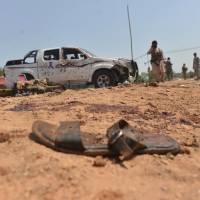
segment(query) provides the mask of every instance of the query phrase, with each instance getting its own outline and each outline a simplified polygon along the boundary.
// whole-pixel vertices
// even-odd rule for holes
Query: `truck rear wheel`
[[[112,86],[116,85],[116,82],[113,74],[111,74],[113,73],[107,70],[100,70],[96,72],[95,73],[93,78],[93,82],[96,88],[100,88]]]

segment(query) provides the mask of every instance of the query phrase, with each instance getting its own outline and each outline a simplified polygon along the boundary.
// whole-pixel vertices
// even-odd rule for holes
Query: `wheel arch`
[[[31,80],[35,79],[34,75],[32,73],[28,72],[23,72],[19,74],[21,74],[25,75],[25,76],[28,81]]]

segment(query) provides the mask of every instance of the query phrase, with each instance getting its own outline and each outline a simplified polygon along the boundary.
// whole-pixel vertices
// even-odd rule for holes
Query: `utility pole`
[[[127,11],[129,26],[130,39],[131,47],[131,57],[133,61],[133,45],[132,32],[131,25],[130,16],[129,9],[129,5],[127,5]]]

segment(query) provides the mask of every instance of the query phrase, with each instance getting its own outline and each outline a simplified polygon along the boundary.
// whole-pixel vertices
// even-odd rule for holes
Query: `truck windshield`
[[[87,50],[82,48],[81,50],[85,52],[85,53],[91,57],[96,57],[96,55],[92,53]]]

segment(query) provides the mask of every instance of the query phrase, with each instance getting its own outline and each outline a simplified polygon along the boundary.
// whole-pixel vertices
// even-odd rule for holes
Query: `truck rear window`
[[[48,50],[44,52],[44,60],[59,60],[59,49],[55,49],[51,50]]]

